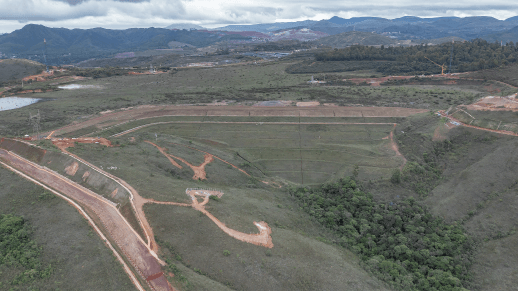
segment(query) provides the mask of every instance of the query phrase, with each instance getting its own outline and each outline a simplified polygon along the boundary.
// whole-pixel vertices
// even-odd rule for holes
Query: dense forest
[[[336,49],[315,54],[315,59],[320,62],[369,61],[378,61],[376,70],[387,75],[406,74],[436,74],[441,73],[441,66],[444,66],[444,73],[448,73],[449,69],[450,59],[452,55],[451,73],[474,71],[493,68],[517,62],[518,60],[518,47],[512,42],[502,45],[499,43],[490,43],[484,40],[477,39],[472,41],[449,43],[434,46],[422,45],[407,47],[391,47],[353,46],[342,49]],[[371,67],[371,62],[367,62],[369,65],[369,70]]]
[[[32,232],[29,224],[21,217],[8,214],[4,215],[0,215],[0,268],[7,268],[9,272],[0,273],[0,278],[9,282],[0,282],[0,289],[8,288],[7,285],[15,285],[27,283],[34,280],[48,278],[52,272],[52,268],[50,265],[45,267],[40,260],[41,248],[31,237]]]
[[[338,242],[359,255],[366,269],[396,289],[407,290],[463,290],[470,278],[469,270],[474,243],[472,239],[466,235],[461,227],[455,224],[447,224],[441,219],[433,216],[412,198],[382,204],[374,202],[372,195],[363,191],[362,187],[353,176],[332,184],[327,184],[317,189],[299,188],[291,188],[290,193],[299,200],[302,208],[319,222],[335,232],[340,238]]]

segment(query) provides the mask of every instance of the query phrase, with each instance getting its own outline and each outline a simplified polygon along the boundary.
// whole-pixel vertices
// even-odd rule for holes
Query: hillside
[[[511,41],[515,43],[518,42],[518,26],[515,27],[506,31],[501,32],[492,34],[485,35],[483,38],[491,42],[498,42],[503,41],[504,43],[511,42]]]
[[[289,72],[294,60],[256,61],[227,65],[233,54],[217,56],[224,66],[175,68],[166,73],[131,73],[119,68],[70,69],[63,73],[74,75],[25,84],[8,89],[4,95],[41,98],[41,102],[0,113],[0,214],[23,216],[37,229],[32,238],[42,247],[41,261],[56,268],[51,276],[15,285],[8,267],[0,264],[1,289],[64,288],[64,278],[71,276],[68,288],[128,290],[134,285],[145,290],[182,290],[274,290],[362,290],[477,291],[512,290],[518,283],[517,213],[518,127],[516,123],[517,88],[501,82],[515,82],[517,66],[501,67],[468,76],[461,74],[442,76],[384,76],[375,70],[379,62],[389,66],[424,51],[448,58],[452,45],[402,48],[362,46],[333,50],[337,55],[346,51],[351,60],[305,61],[301,69],[315,70],[336,69],[335,73]],[[510,48],[480,41],[455,44],[455,51],[469,51],[472,57],[506,53]],[[36,136],[26,117],[40,113],[40,140],[14,140],[27,134]],[[176,57],[191,62],[207,62],[210,55]],[[109,65],[129,65],[130,57],[110,60]],[[75,210],[60,194],[80,205],[84,212]],[[56,195],[43,191],[34,181],[47,185]],[[133,60],[143,64],[155,58]],[[20,179],[20,174],[28,175],[35,180]],[[374,55],[378,60],[360,60]],[[168,64],[179,60],[163,58]],[[421,20],[404,18],[408,22]]]
[[[22,78],[40,73],[41,71],[45,69],[45,65],[34,61],[23,59],[7,59],[3,60],[0,60],[0,83],[16,80],[22,79]]]
[[[321,38],[314,42],[317,44],[328,46],[335,48],[343,48],[352,45],[386,45],[397,44],[398,41],[385,36],[384,36],[369,32],[353,31],[349,31],[351,32],[346,32]]]
[[[8,57],[12,56],[30,58],[43,62],[44,38],[47,43],[47,57],[48,63],[53,65],[79,62],[87,59],[105,57],[121,52],[125,52],[134,50],[139,51],[154,49],[169,49],[168,43],[175,41],[189,44],[198,47],[206,46],[220,41],[232,39],[247,39],[240,35],[232,35],[220,36],[204,31],[171,30],[162,28],[135,28],[123,30],[113,30],[101,28],[87,29],[79,29],[51,28],[40,25],[29,24],[11,33],[0,36],[0,51]]]

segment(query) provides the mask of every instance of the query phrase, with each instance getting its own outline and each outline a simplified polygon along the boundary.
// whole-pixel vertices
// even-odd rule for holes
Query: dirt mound
[[[55,138],[51,139],[52,143],[57,147],[62,150],[64,150],[69,147],[74,147],[76,142],[77,143],[90,143],[90,144],[94,143],[104,145],[108,147],[112,147],[111,141],[108,140],[104,138]]]
[[[476,102],[470,105],[467,105],[466,108],[470,110],[479,110],[502,111],[518,111],[518,102],[516,99],[518,93],[507,96],[489,96],[482,98]]]
[[[79,167],[79,165],[75,160],[74,162],[65,168],[65,171],[68,175],[73,176],[75,175]]]

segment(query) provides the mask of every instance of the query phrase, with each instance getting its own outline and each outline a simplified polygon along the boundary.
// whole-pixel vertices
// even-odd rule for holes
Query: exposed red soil
[[[174,202],[161,202],[150,199],[146,199],[146,203],[150,203],[180,206],[189,206],[201,212],[211,219],[218,227],[230,236],[242,241],[256,245],[269,248],[273,248],[273,244],[271,234],[271,229],[265,221],[258,222],[254,222],[259,231],[259,234],[249,234],[240,232],[229,228],[205,209],[205,205],[209,202],[210,195],[216,195],[220,198],[224,193],[217,191],[194,189],[187,189],[186,192],[191,198],[192,203],[190,204]],[[204,198],[202,202],[198,202],[197,196],[200,196]]]
[[[518,105],[517,94],[506,96],[488,96],[480,99],[474,103],[469,105],[464,105],[467,109],[472,110],[480,110],[485,111],[483,110],[494,111],[518,111]]]
[[[457,119],[450,115],[448,115],[442,110],[438,112],[441,116],[447,117],[449,120],[457,123],[463,126],[476,129],[492,132],[502,134],[514,136],[518,136],[518,134],[514,132],[505,130],[495,130],[481,127],[475,126],[468,124],[466,124]]]
[[[158,258],[155,254],[151,252],[145,243],[131,227],[117,209],[115,203],[112,202],[54,172],[22,158],[4,149],[0,149],[0,159],[16,169],[45,184],[82,205],[96,215],[102,225],[106,230],[111,239],[116,243],[126,257],[131,263],[140,276],[145,279],[162,271]],[[173,290],[163,275],[162,276],[147,282],[153,290]]]
[[[173,165],[181,169],[183,168],[173,159],[177,159],[181,161],[192,169],[194,173],[193,180],[202,180],[206,179],[206,175],[205,168],[206,164],[212,162],[215,158],[229,165],[243,173],[248,176],[251,176],[247,172],[232,164],[220,158],[209,153],[195,148],[180,144],[174,143],[170,143],[172,144],[192,149],[200,152],[205,153],[204,159],[204,163],[199,166],[195,166],[191,164],[184,159],[167,153],[167,149],[159,147],[159,146],[149,141],[144,141],[156,147],[162,154],[166,156]]]
[[[254,223],[259,230],[259,234],[246,234],[229,228],[207,211],[205,209],[204,205],[207,204],[211,195],[217,195],[220,199],[223,194],[222,192],[205,190],[187,189],[186,192],[191,198],[192,204],[173,202],[162,202],[151,199],[146,199],[141,197],[137,198],[139,199],[137,208],[142,209],[143,204],[150,203],[183,206],[190,206],[206,215],[221,229],[226,233],[231,236],[242,241],[271,248],[273,247],[272,239],[270,235],[272,231],[265,221],[255,222]],[[183,159],[166,153],[166,149],[160,147],[149,141],[144,141],[158,148],[160,152],[166,156],[170,161],[172,156],[173,157],[180,160],[192,168],[195,173],[192,179],[206,179],[204,167],[205,165],[214,160],[214,156],[205,152],[205,162],[197,167],[192,165]],[[200,196],[204,197],[203,203],[199,203],[196,196]],[[227,162],[219,158],[217,158],[236,168],[248,175],[247,173]],[[189,148],[197,150],[196,148],[188,147]],[[199,150],[197,151],[204,152]]]
[[[390,139],[390,145],[392,150],[396,153],[396,157],[400,157],[403,161],[402,165],[400,167],[401,171],[407,162],[407,160],[399,151],[399,150],[398,146],[393,137],[395,129],[397,125],[397,124],[394,123],[394,125],[393,129],[387,137],[383,138],[384,139]]]
[[[34,81],[44,81],[48,78],[52,76],[53,76],[54,72],[53,70],[50,70],[48,74],[46,71],[44,71],[39,74],[29,76],[22,79],[23,81],[27,81],[30,79],[32,79]]]
[[[113,190],[111,194],[110,195],[110,196],[112,199],[116,196],[118,192],[118,188],[114,189],[116,190]]]
[[[89,171],[85,171],[82,177],[82,179],[85,183],[86,181],[86,179],[90,176],[90,172]]]
[[[167,149],[165,148],[160,147],[157,145],[149,141],[143,141],[150,144],[154,146],[165,156],[166,156],[171,163],[172,164],[176,167],[180,169],[184,168],[180,165],[173,159],[171,157],[168,153],[167,155]]]
[[[229,165],[243,173],[248,176],[250,176],[247,172],[232,164],[228,162],[227,161],[220,158],[207,152],[197,149],[196,148],[184,145],[175,143],[170,143],[172,144],[185,147],[191,149],[204,153],[207,155],[210,155],[215,158]]]
[[[76,142],[79,143],[97,143],[108,147],[112,147],[111,141],[108,140],[104,138],[54,138],[52,139],[51,139],[53,144],[57,147],[62,150],[66,150],[66,148],[70,147],[74,147]]]
[[[74,162],[65,168],[65,171],[68,175],[73,176],[75,175],[79,167],[79,165],[75,160]]]

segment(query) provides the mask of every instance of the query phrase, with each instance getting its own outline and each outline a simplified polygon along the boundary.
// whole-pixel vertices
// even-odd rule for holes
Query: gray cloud
[[[117,29],[133,27],[164,27],[174,23],[182,23],[187,22],[209,27],[222,26],[228,24],[246,24],[267,23],[279,21],[319,20],[337,16],[345,18],[364,16],[375,16],[387,18],[394,18],[411,15],[424,17],[447,16],[457,16],[461,17],[477,15],[492,16],[501,20],[518,14],[518,4],[513,0],[463,0],[453,1],[441,0],[419,4],[414,0],[365,0],[361,1],[341,0],[316,1],[312,0],[285,0],[281,1],[265,0],[259,1],[251,0],[110,0],[0,0],[0,32],[8,32],[22,27],[24,23],[30,22],[55,27],[80,28],[101,27]]]

